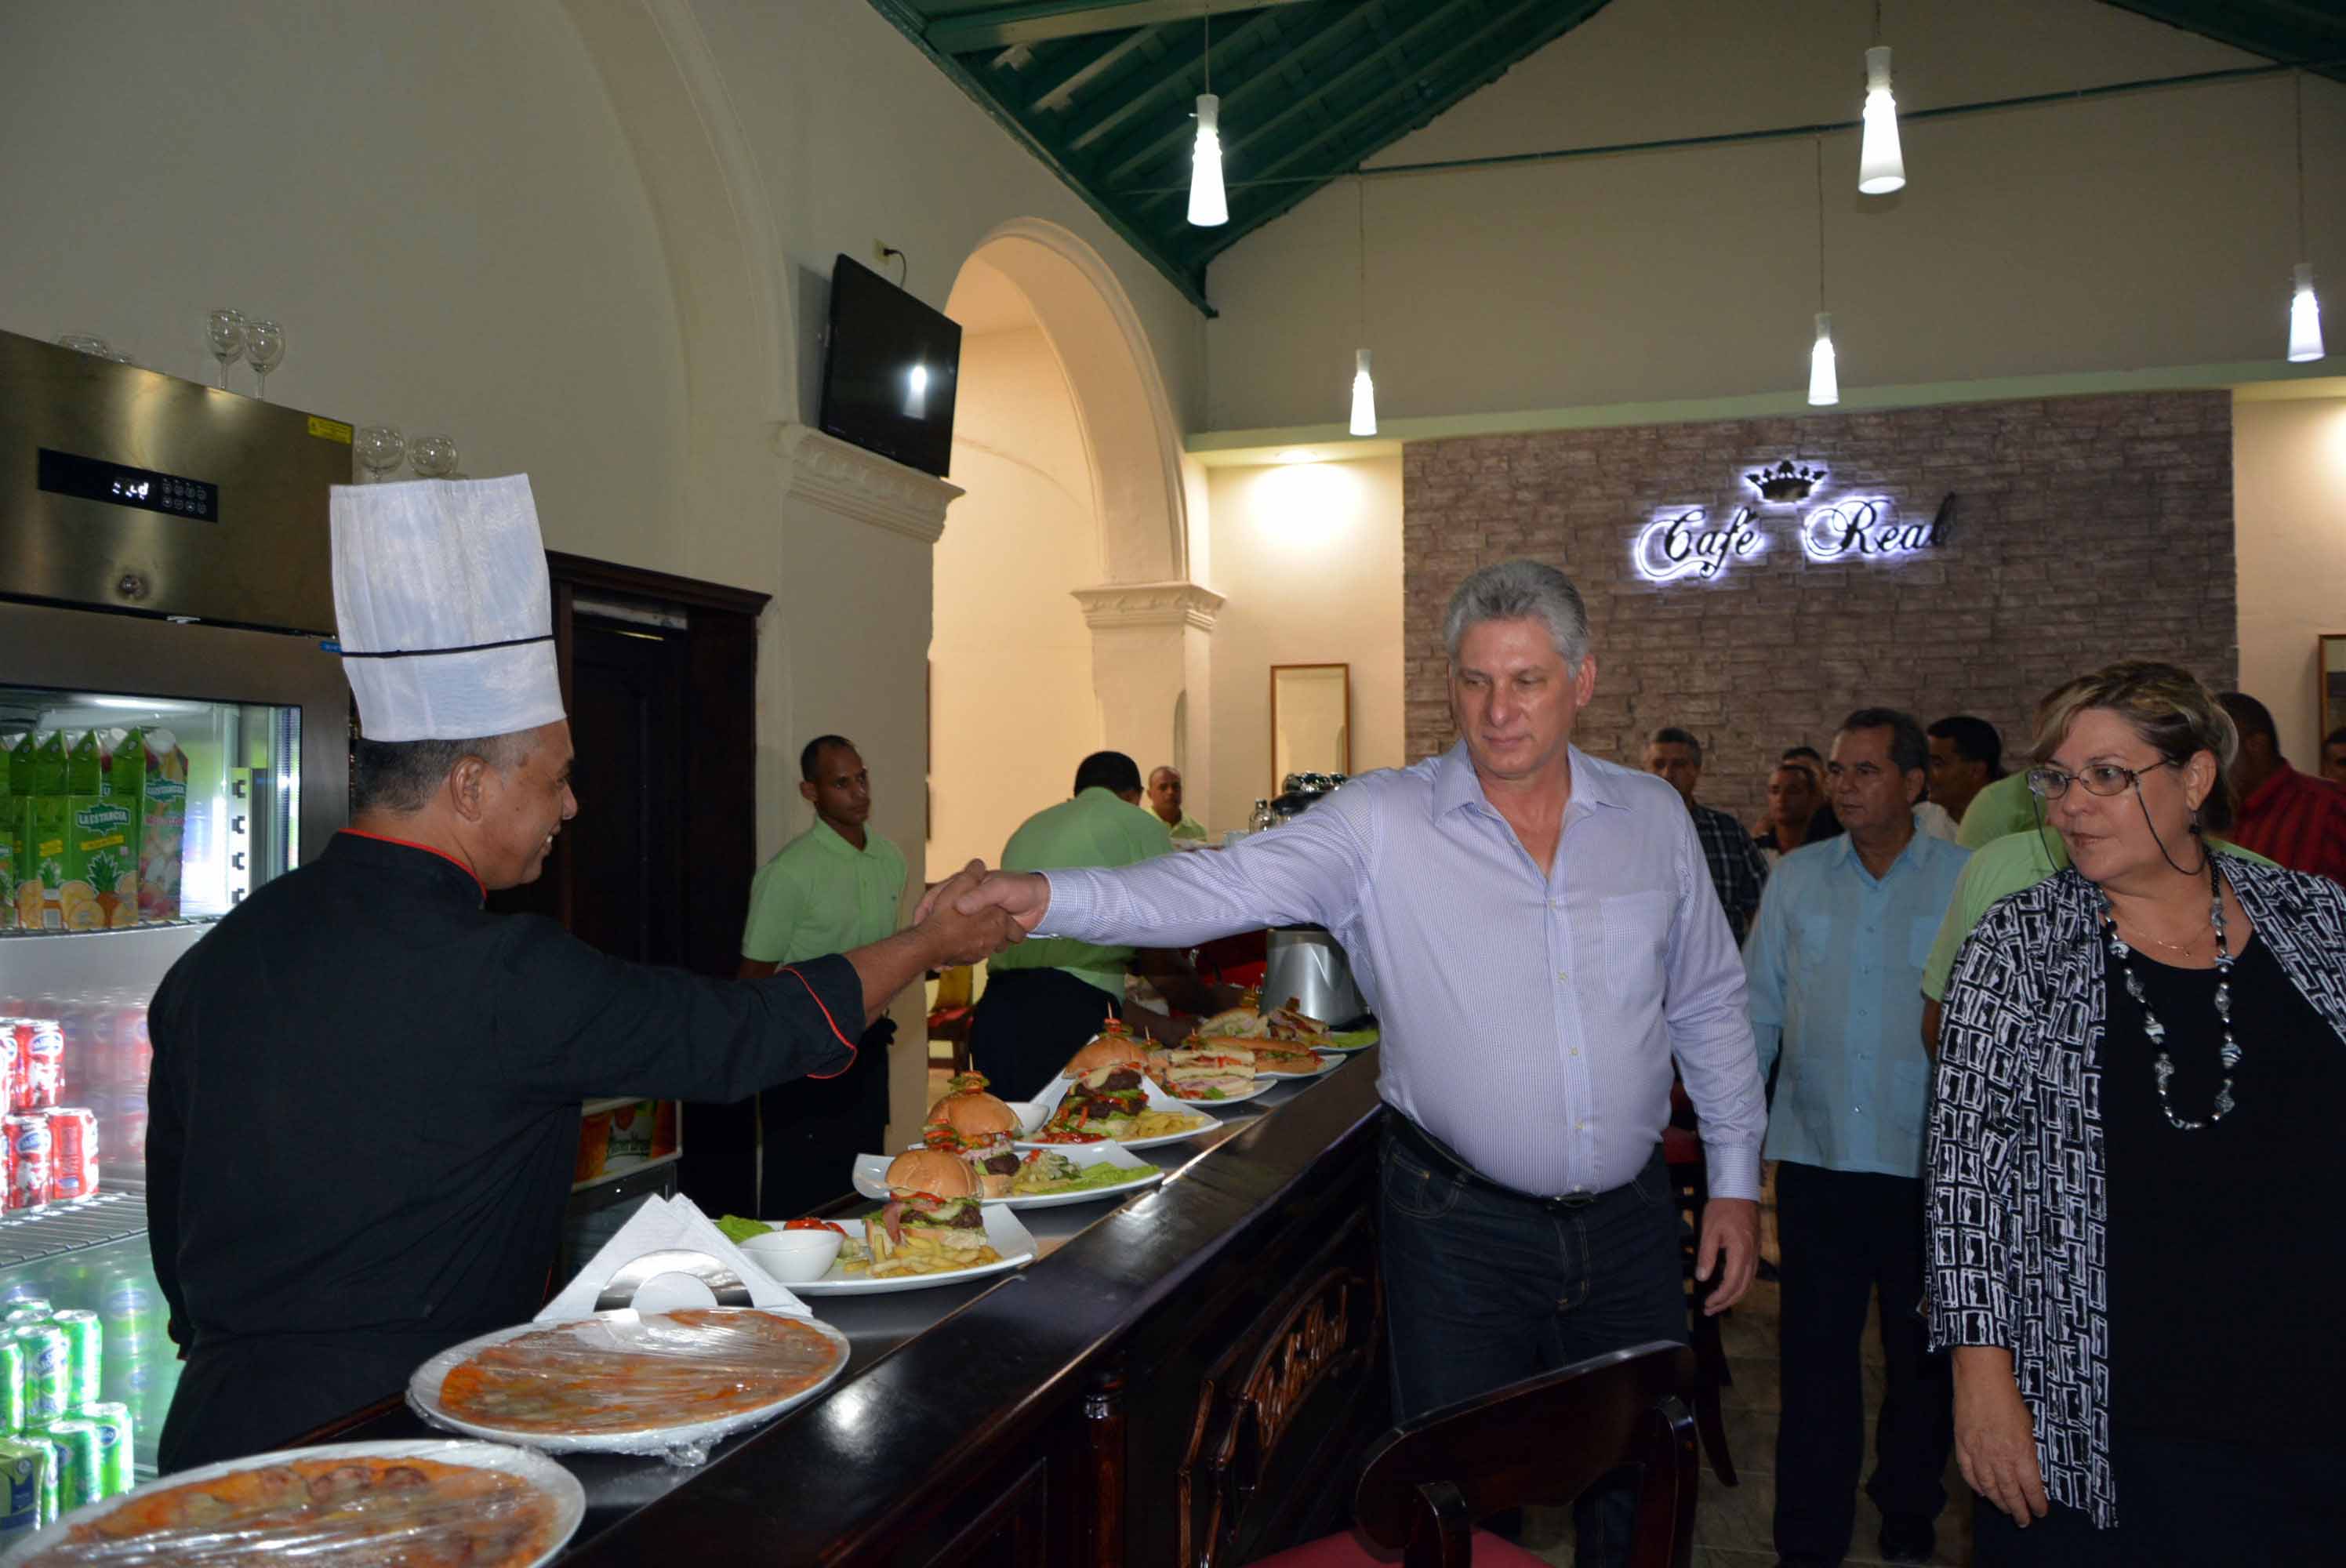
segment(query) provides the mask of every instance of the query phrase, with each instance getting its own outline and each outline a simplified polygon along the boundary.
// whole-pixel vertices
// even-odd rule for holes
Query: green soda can
[[[101,1496],[110,1497],[128,1492],[135,1486],[135,1428],[129,1407],[118,1402],[99,1402],[76,1410],[73,1415],[94,1425],[99,1432]]]
[[[12,1304],[0,1323],[11,1327],[26,1323],[49,1320],[54,1315],[54,1308],[47,1299],[34,1298],[20,1299]]]
[[[25,1370],[27,1361],[26,1349],[22,1342],[0,1332],[0,1434],[12,1434],[22,1431],[29,1422],[25,1388]]]
[[[47,1443],[12,1433],[0,1438],[0,1542],[21,1538],[46,1522],[43,1511],[46,1491],[50,1474],[50,1451]]]
[[[57,1455],[57,1486],[59,1516],[102,1498],[104,1461],[100,1430],[95,1422],[67,1416],[49,1422],[38,1434],[47,1439]]]
[[[103,1333],[102,1320],[95,1311],[67,1308],[53,1313],[53,1322],[67,1334],[71,1367],[68,1406],[73,1408],[102,1400]]]
[[[71,1343],[66,1330],[52,1322],[23,1323],[6,1330],[6,1335],[22,1345],[26,1359],[21,1384],[26,1431],[63,1416],[71,1406]]]

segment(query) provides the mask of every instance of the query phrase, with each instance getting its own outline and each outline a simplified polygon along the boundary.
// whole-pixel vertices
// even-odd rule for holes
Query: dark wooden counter
[[[1048,1253],[1025,1270],[991,1282],[860,1298],[811,1298],[810,1306],[851,1338],[850,1370],[819,1400],[719,1447],[706,1466],[688,1471],[655,1460],[571,1455],[562,1461],[586,1485],[590,1512],[562,1561],[566,1565],[775,1563],[1126,1565],[1236,1563],[1333,1528],[1345,1509],[1361,1453],[1388,1422],[1372,1220],[1380,1107],[1373,1048],[1320,1079],[1287,1084],[1225,1115],[1227,1125],[1188,1144],[1146,1152],[1169,1171],[1162,1186],[1125,1200],[1020,1212]],[[418,1435],[423,1424],[403,1410],[338,1434],[350,1441]]]

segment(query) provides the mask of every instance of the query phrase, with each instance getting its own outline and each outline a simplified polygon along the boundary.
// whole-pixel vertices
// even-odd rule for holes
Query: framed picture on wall
[[[2319,729],[2311,754],[2317,760],[2317,768],[2327,761],[2324,748],[2328,737],[2346,725],[2346,633],[2322,634],[2318,642],[2316,715]]]

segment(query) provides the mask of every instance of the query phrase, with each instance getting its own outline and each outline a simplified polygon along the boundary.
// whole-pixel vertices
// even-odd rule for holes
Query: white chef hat
[[[484,738],[527,730],[565,718],[552,631],[551,598],[544,551],[528,478],[519,474],[496,478],[332,487],[330,502],[333,581],[339,642],[365,738],[382,742]]]

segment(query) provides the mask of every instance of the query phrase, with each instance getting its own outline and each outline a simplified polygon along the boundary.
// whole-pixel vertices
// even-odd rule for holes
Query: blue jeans
[[[1572,1208],[1474,1182],[1398,1119],[1383,1148],[1381,1186],[1381,1241],[1396,1419],[1402,1421],[1549,1369],[1647,1340],[1688,1341],[1688,1322],[1678,1216],[1660,1148],[1630,1182]],[[1626,1565],[1635,1509],[1634,1475],[1624,1470],[1596,1484],[1576,1507],[1581,1568]]]

